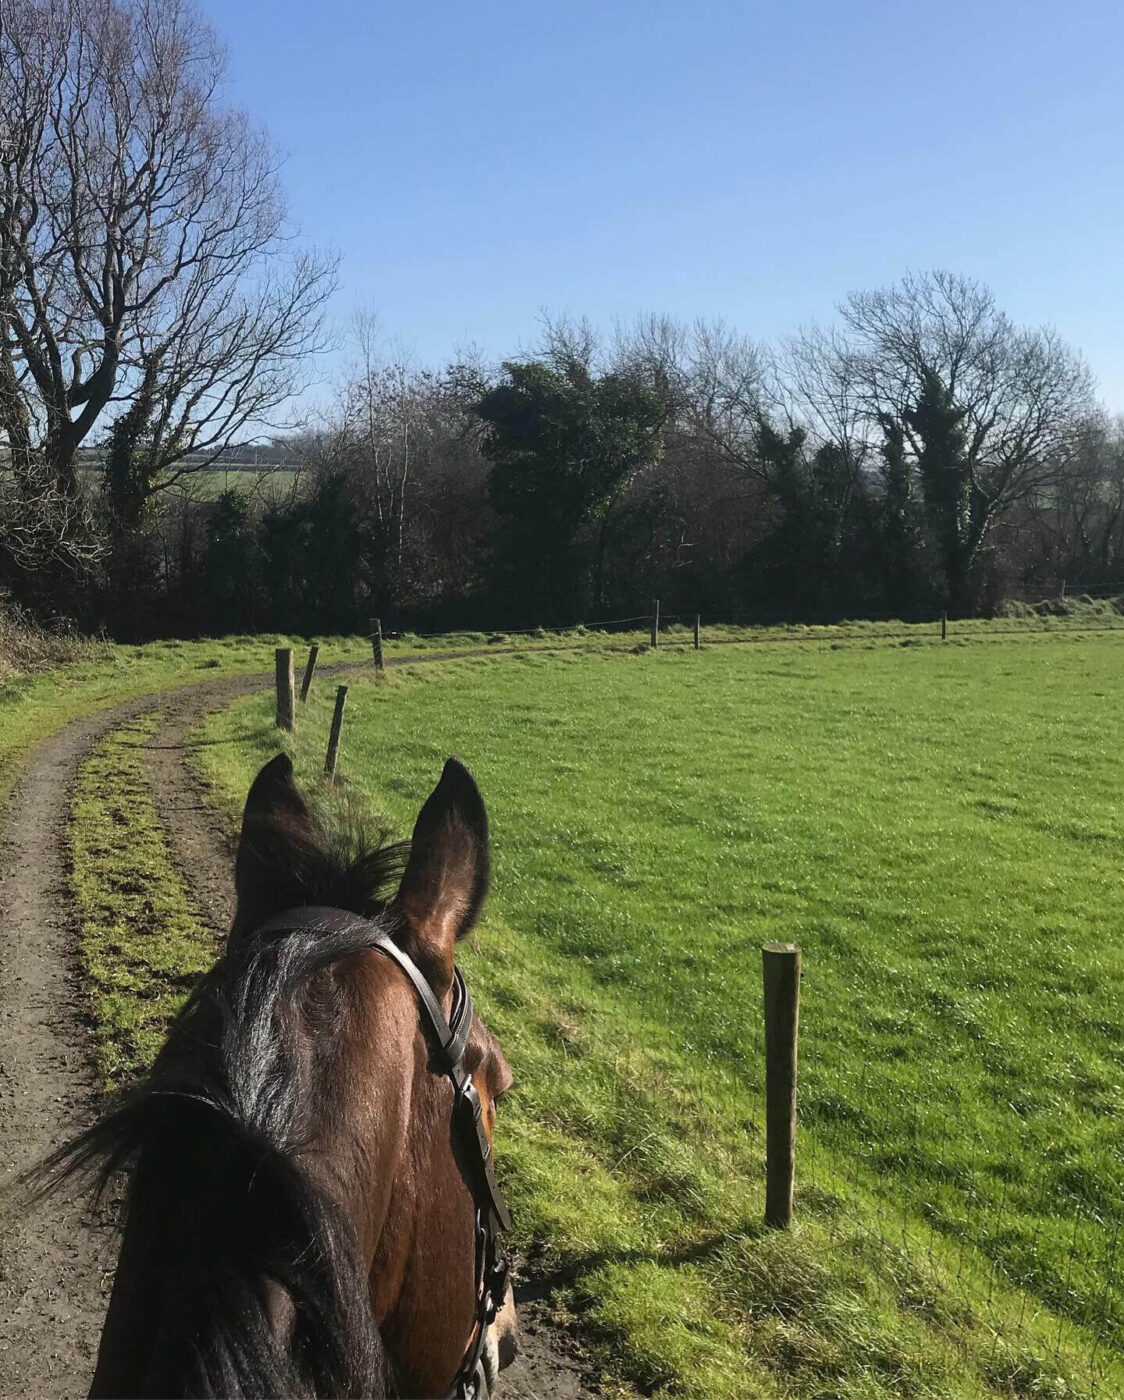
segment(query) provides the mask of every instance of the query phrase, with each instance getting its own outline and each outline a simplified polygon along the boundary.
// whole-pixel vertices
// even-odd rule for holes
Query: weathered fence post
[[[1064,600],[1066,596],[1066,580],[1062,578],[1061,584],[1060,597]]]
[[[311,643],[309,654],[303,678],[300,697],[302,703],[307,701],[318,657],[318,643]]]
[[[651,628],[651,645],[654,649],[658,647],[659,619],[659,599],[653,599],[653,610]]]
[[[345,705],[348,689],[347,685],[339,685],[337,690],[324,771],[326,777],[334,779]]]
[[[941,621],[941,635],[943,641],[947,638],[947,611],[943,611]]]
[[[700,649],[701,631],[701,614],[696,614],[694,629],[694,648],[696,651]]]
[[[383,640],[381,628],[381,619],[376,617],[371,620],[371,637],[375,667],[378,672],[385,672],[385,663],[383,649]]]
[[[766,1072],[766,1191],[765,1224],[783,1230],[792,1223],[797,1109],[797,1061],[801,952],[797,944],[773,943],[763,947]]]
[[[277,728],[293,731],[294,727],[294,681],[293,652],[292,648],[275,648],[276,717],[275,722]]]

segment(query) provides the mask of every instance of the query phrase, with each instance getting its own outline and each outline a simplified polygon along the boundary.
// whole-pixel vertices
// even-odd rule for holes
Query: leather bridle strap
[[[447,1073],[462,1059],[472,1024],[472,1005],[460,970],[454,967],[454,1003],[450,1025],[427,979],[410,957],[385,934],[375,933],[370,937],[369,946],[395,961],[413,985],[438,1044],[442,1072]],[[354,928],[373,929],[373,922],[358,915],[334,908],[310,905],[295,908],[273,917],[256,928],[256,935],[310,928],[344,932]]]
[[[396,963],[413,987],[433,1041],[435,1069],[450,1079],[454,1093],[452,1124],[461,1137],[465,1163],[472,1177],[470,1185],[476,1208],[474,1226],[474,1269],[477,1293],[475,1335],[450,1390],[448,1400],[486,1400],[487,1386],[481,1361],[488,1327],[503,1304],[507,1286],[508,1264],[498,1249],[497,1236],[511,1228],[511,1216],[494,1172],[494,1164],[479,1097],[463,1061],[473,1022],[473,1005],[461,971],[454,966],[451,1016],[447,1018],[425,975],[408,955],[370,920],[340,909],[310,905],[291,908],[257,926],[255,936],[306,929],[344,932],[361,928],[367,935],[365,946]]]

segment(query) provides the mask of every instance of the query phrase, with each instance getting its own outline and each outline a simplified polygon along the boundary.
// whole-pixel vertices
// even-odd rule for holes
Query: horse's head
[[[393,1370],[403,1394],[442,1394],[476,1337],[482,1268],[476,1235],[479,1213],[487,1214],[472,1143],[455,1129],[453,1082],[434,1061],[433,1028],[419,1012],[419,990],[393,959],[365,950],[334,966],[334,990],[349,1007],[347,1053],[336,1058],[336,1113],[319,1148],[318,1170],[330,1155],[335,1190],[342,1191],[370,1267],[370,1299]],[[453,1009],[456,944],[476,922],[490,879],[488,825],[482,797],[469,771],[453,758],[417,818],[402,879],[392,899],[382,901],[385,872],[402,853],[344,831],[328,838],[293,781],[291,764],[281,756],[262,769],[248,796],[236,868],[238,907],[231,937],[235,944],[288,911],[323,902],[374,919],[424,978],[448,1021]],[[513,1083],[510,1068],[483,1019],[469,1011],[471,1025],[460,1062],[476,1092],[489,1154],[498,1099]],[[494,1371],[515,1352],[514,1309],[509,1296],[484,1341],[484,1365]]]
[[[131,1102],[80,1140],[70,1159],[136,1160],[127,1227],[94,1382],[93,1394],[380,1394],[388,1378],[402,1395],[472,1394],[470,1372],[489,1383],[515,1349],[514,1312],[495,1238],[507,1215],[489,1165],[495,1105],[513,1078],[498,1044],[470,1003],[454,961],[455,947],[478,916],[488,884],[488,822],[477,786],[463,765],[452,759],[418,817],[409,850],[371,842],[351,822],[331,831],[299,793],[288,759],[279,756],[260,772],[248,796],[236,866],[238,906],[225,954],[182,1012],[147,1082]]]

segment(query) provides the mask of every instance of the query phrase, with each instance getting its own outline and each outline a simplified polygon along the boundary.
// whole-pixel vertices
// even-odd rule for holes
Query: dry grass
[[[49,627],[36,623],[16,605],[0,599],[0,680],[14,674],[37,674],[69,663],[94,659],[107,648],[103,644],[80,635],[69,621],[61,620]]]
[[[1091,625],[1113,621],[1124,613],[1124,594],[1113,597],[1094,598],[1086,593],[1042,599],[1036,603],[1012,599],[1003,601],[997,610],[997,617],[1013,619],[1064,618],[1083,620]]]

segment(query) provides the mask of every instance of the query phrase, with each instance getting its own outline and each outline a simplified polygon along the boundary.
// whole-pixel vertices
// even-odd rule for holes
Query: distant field
[[[1016,635],[977,624],[942,646],[929,628],[898,642],[817,632],[786,643],[635,654],[499,657],[431,665],[352,685],[340,764],[347,781],[405,830],[449,753],[460,753],[476,771],[492,817],[497,861],[488,917],[465,959],[476,996],[507,1048],[520,1086],[502,1111],[497,1146],[526,1246],[545,1250],[614,1376],[666,1395],[845,1397],[1124,1394],[1124,1292],[1117,1276],[1116,1240],[1124,1209],[1124,953],[1120,940],[1124,838],[1124,637],[1059,631]],[[760,943],[781,937],[804,946],[799,1229],[786,1239],[762,1233]],[[198,760],[232,812],[278,739],[265,697],[243,702],[209,722]],[[300,719],[292,750],[306,783],[318,786],[333,687],[323,684]]]
[[[213,500],[227,489],[245,493],[263,493],[270,499],[283,498],[295,489],[299,489],[303,478],[299,471],[269,467],[257,468],[240,464],[226,468],[211,468],[192,470],[166,489],[168,494],[185,495],[197,500]],[[88,490],[97,490],[101,480],[101,469],[87,465],[82,468],[82,478]]]
[[[215,469],[194,471],[167,489],[174,494],[187,495],[196,500],[214,500],[225,491],[231,490],[247,494],[258,494],[270,500],[285,499],[292,491],[300,489],[303,478],[299,472],[276,470],[258,470],[240,467],[227,470]]]

